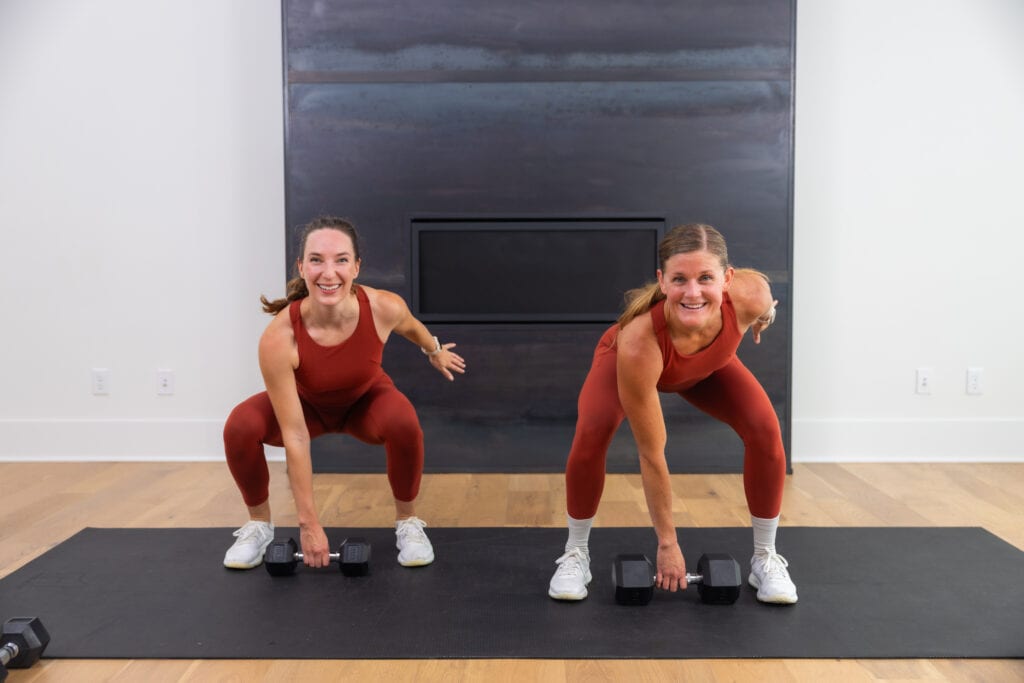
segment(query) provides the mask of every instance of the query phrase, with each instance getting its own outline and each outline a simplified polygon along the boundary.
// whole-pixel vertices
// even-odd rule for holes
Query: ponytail
[[[285,308],[292,302],[307,297],[309,293],[304,280],[300,277],[295,277],[287,282],[287,293],[285,297],[271,301],[267,299],[264,295],[260,295],[260,301],[263,307],[264,312],[275,315]]]
[[[666,298],[657,281],[641,287],[627,291],[625,296],[626,308],[617,321],[620,329],[638,316],[646,312],[656,303]]]
[[[306,241],[312,232],[323,229],[333,229],[348,235],[353,243],[355,261],[360,261],[359,236],[353,224],[346,219],[334,216],[319,216],[305,226],[300,234],[298,252],[300,260],[305,251]],[[275,316],[292,302],[309,296],[309,292],[304,280],[301,276],[296,275],[286,283],[286,297],[271,301],[261,294],[260,299],[264,312]]]
[[[713,226],[697,223],[674,226],[659,242],[658,257],[660,268],[664,269],[668,259],[677,254],[695,252],[704,250],[717,257],[724,271],[728,266],[729,260],[724,238]],[[666,298],[658,283],[654,282],[637,289],[630,290],[625,294],[626,308],[618,320],[619,328],[623,327],[638,316],[648,311],[653,305]]]

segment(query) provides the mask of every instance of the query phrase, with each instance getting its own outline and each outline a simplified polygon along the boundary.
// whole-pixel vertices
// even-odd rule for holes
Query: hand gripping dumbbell
[[[732,556],[725,554],[705,554],[698,559],[698,574],[686,574],[687,584],[696,584],[702,602],[710,604],[732,604],[738,599],[742,586],[740,565]],[[613,581],[615,585],[615,599],[617,603],[629,605],[645,605],[653,598],[656,573],[653,563],[643,554],[619,554],[613,562]]]
[[[40,620],[36,617],[11,618],[3,624],[0,640],[0,682],[7,678],[7,668],[29,668],[37,662],[50,641],[50,637]]]
[[[338,563],[341,573],[347,576],[362,576],[368,574],[371,547],[364,537],[348,538],[340,545],[338,553],[329,553],[330,561]],[[293,574],[297,566],[304,558],[303,553],[299,552],[296,542],[291,538],[285,539],[274,539],[267,548],[264,557],[264,563],[269,574],[273,576],[281,576]]]

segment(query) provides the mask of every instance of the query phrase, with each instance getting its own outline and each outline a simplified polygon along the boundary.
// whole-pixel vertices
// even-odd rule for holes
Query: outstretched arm
[[[414,317],[403,299],[399,296],[388,291],[365,288],[370,299],[379,333],[383,332],[382,338],[386,338],[387,334],[393,331],[420,347],[423,353],[427,355],[432,366],[450,381],[454,380],[453,372],[465,374],[465,361],[461,356],[451,351],[457,344],[453,343],[441,344],[436,337],[432,335],[423,323]]]
[[[768,278],[757,270],[743,268],[735,270],[729,289],[730,296],[736,309],[738,321],[742,330],[751,329],[754,343],[760,343],[760,334],[775,321],[777,300],[773,299]]]

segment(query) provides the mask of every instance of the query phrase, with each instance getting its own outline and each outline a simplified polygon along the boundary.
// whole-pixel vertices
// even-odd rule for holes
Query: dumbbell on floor
[[[37,662],[46,648],[50,640],[50,636],[38,617],[21,617],[10,619],[4,623],[0,640],[0,682],[6,678],[8,668],[29,668]]]
[[[347,576],[360,576],[368,574],[371,549],[370,545],[363,537],[348,538],[340,545],[338,553],[329,553],[330,561],[338,563],[341,573]],[[267,547],[264,557],[264,563],[269,574],[273,576],[281,576],[293,574],[297,566],[304,558],[293,538],[276,539]]]
[[[698,574],[686,574],[687,584],[696,584],[702,602],[710,604],[732,604],[738,599],[742,585],[740,565],[734,558],[726,554],[705,554],[698,559]],[[615,585],[615,598],[617,603],[629,605],[646,605],[653,597],[656,574],[654,564],[643,554],[619,554],[613,564],[613,581]]]

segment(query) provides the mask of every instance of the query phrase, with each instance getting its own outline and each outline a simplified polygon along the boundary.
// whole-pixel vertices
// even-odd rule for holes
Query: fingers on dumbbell
[[[346,539],[341,545],[337,553],[328,553],[322,557],[306,562],[302,553],[298,552],[298,547],[293,538],[276,539],[268,546],[264,556],[264,563],[268,572],[273,576],[293,575],[300,560],[312,567],[325,567],[336,561],[342,573],[347,576],[361,576],[369,574],[370,544],[363,538]]]
[[[620,604],[643,605],[651,601],[655,585],[672,591],[685,587],[688,582],[696,583],[701,601],[710,604],[733,604],[740,595],[742,583],[739,563],[728,554],[705,554],[698,560],[698,575],[688,575],[680,580],[658,578],[652,562],[643,554],[619,554],[613,564],[613,582],[615,586],[615,600]]]

